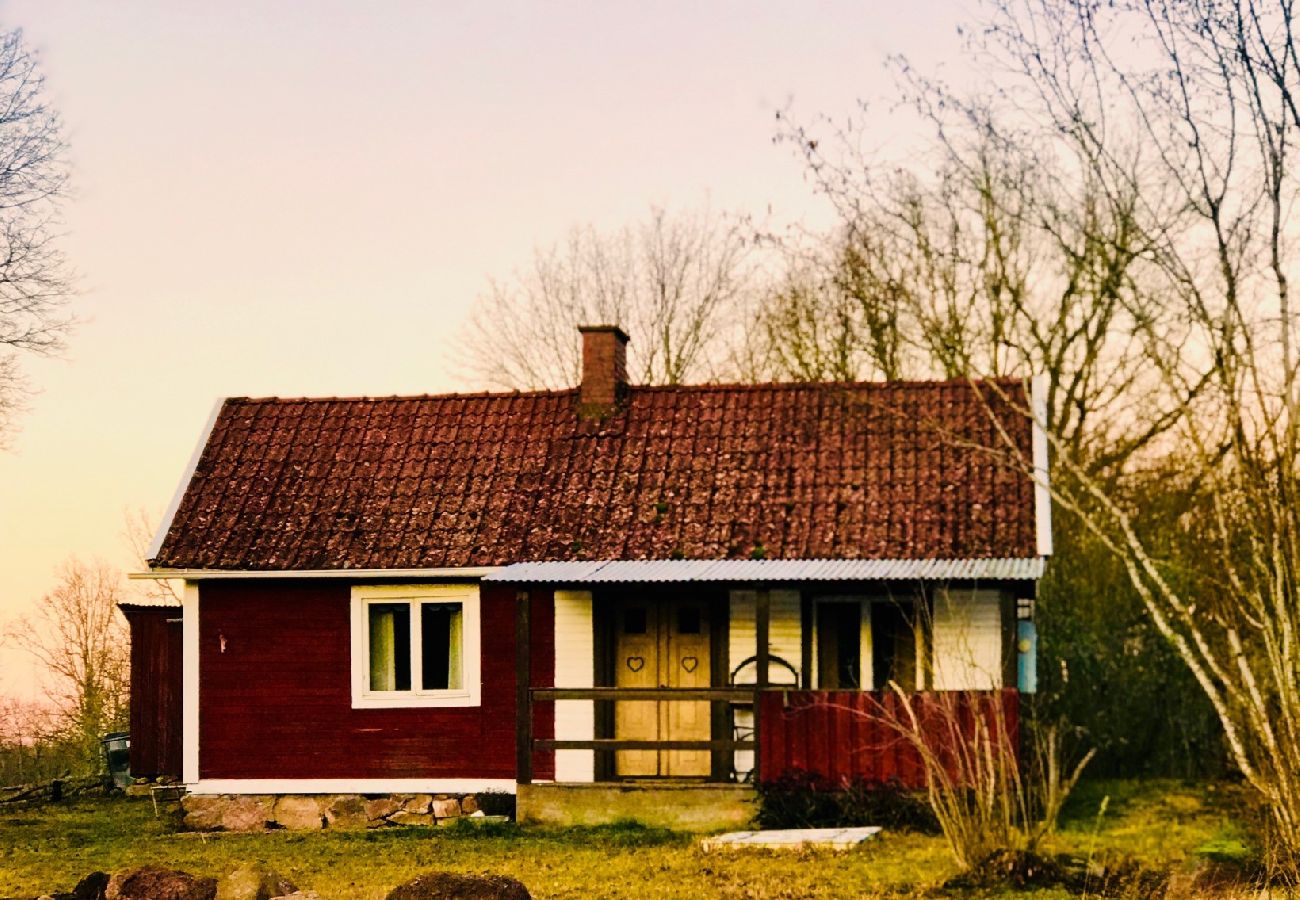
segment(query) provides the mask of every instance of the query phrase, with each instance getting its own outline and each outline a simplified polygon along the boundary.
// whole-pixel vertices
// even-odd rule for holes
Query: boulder
[[[214,831],[221,828],[221,819],[227,803],[227,798],[212,796],[195,796],[191,795],[182,801],[185,828],[196,831]]]
[[[241,867],[221,878],[217,883],[216,900],[263,900],[293,894],[297,889],[295,885],[272,870],[250,865]]]
[[[86,876],[77,883],[72,892],[73,900],[104,900],[110,877],[107,873],[96,871]]]
[[[395,825],[409,826],[411,825],[426,826],[433,825],[435,821],[434,817],[430,814],[409,812],[405,810],[399,810],[388,817],[387,821]]]
[[[272,817],[272,798],[252,795],[230,796],[202,796],[188,795],[182,801],[185,828],[196,831],[214,831],[218,830],[244,832],[263,830]]]
[[[271,817],[280,827],[291,830],[317,830],[323,827],[324,821],[320,799],[314,796],[286,795],[278,798],[275,802]]]
[[[417,794],[405,798],[402,807],[407,812],[423,814],[430,812],[430,806],[434,802],[434,798],[428,794]]]
[[[387,895],[386,900],[531,900],[531,895],[524,885],[515,879],[504,876],[484,875],[470,875],[448,872],[433,872],[423,874],[395,888]]]
[[[402,808],[402,804],[389,797],[375,799],[364,802],[365,812],[368,822],[375,824],[382,824],[385,819]]]
[[[217,883],[215,878],[200,878],[185,872],[148,866],[115,874],[109,879],[105,894],[106,900],[215,900]]]
[[[272,898],[272,900],[321,900],[321,896],[317,892],[309,890],[304,892],[300,890],[280,897]]]
[[[460,817],[461,813],[461,804],[455,799],[434,800],[431,805],[431,810],[434,816],[439,819]]]
[[[329,827],[365,827],[369,820],[366,808],[366,803],[357,795],[340,795],[324,799],[322,804],[324,808],[324,816]]]
[[[478,811],[479,807],[476,796],[472,795],[466,795],[460,802],[463,815],[470,815]]]

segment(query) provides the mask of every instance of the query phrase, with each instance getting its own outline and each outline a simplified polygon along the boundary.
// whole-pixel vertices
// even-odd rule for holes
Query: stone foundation
[[[450,824],[460,818],[480,814],[478,799],[475,794],[401,794],[367,795],[349,794],[293,795],[187,795],[181,802],[185,829],[195,831],[260,831],[266,829],[311,830],[326,828],[377,828],[414,825],[428,826]]]

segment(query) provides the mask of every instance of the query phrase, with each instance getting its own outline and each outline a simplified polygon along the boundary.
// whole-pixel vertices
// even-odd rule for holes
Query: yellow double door
[[[712,676],[710,661],[711,639],[706,602],[683,600],[645,601],[628,599],[617,601],[614,648],[615,686],[631,688],[709,688]],[[711,736],[710,705],[709,701],[620,701],[615,704],[615,738],[631,740],[709,740]],[[615,752],[615,773],[617,777],[656,777],[703,778],[711,775],[711,757],[708,750],[624,750]]]

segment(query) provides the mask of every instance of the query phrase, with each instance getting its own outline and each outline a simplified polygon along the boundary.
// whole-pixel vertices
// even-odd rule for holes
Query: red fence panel
[[[923,788],[926,782],[926,770],[915,741],[900,731],[900,726],[918,736],[929,752],[939,759],[952,777],[959,777],[958,743],[969,745],[977,734],[990,735],[1016,753],[1019,746],[1019,694],[1014,688],[995,691],[922,692],[903,698],[890,692],[769,690],[760,697],[759,766],[758,781],[772,781],[794,772],[814,774],[837,786],[857,781],[881,784],[894,781],[907,788]]]

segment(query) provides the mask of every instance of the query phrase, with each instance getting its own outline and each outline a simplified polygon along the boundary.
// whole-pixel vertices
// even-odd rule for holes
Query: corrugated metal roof
[[[1035,558],[929,559],[788,560],[784,559],[556,561],[527,562],[508,565],[483,578],[485,582],[519,584],[529,583],[570,584],[677,582],[775,582],[913,580],[1033,580],[1042,577],[1046,560]]]

